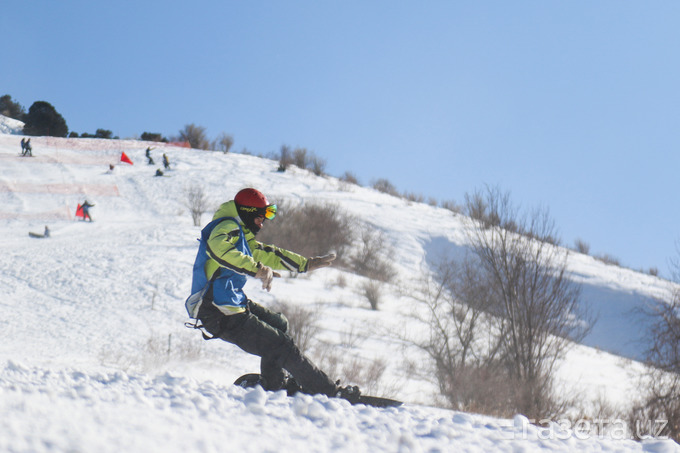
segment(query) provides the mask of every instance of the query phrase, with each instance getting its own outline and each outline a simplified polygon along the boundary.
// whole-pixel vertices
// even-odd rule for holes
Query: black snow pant
[[[288,371],[302,388],[303,393],[334,395],[336,388],[334,382],[305,356],[301,352],[287,332],[288,322],[284,315],[270,310],[249,300],[246,312],[226,316],[212,302],[212,294],[209,290],[201,305],[198,316],[207,331],[213,336],[236,345],[246,352],[261,357],[261,373],[266,390],[278,390],[282,388],[285,376],[284,369]]]

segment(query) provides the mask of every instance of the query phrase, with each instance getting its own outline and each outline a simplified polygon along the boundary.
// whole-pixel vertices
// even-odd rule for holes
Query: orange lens
[[[277,205],[273,204],[266,207],[265,216],[266,219],[271,220],[275,218],[277,211]]]

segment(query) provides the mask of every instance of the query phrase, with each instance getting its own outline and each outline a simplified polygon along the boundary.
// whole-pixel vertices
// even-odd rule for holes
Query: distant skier
[[[270,290],[273,278],[281,276],[273,270],[286,270],[303,273],[329,266],[335,258],[335,253],[319,257],[307,258],[290,251],[258,242],[255,237],[267,220],[273,220],[276,214],[276,205],[270,204],[262,193],[252,188],[247,188],[238,192],[233,200],[223,203],[214,214],[213,220],[202,232],[202,240],[194,268],[194,280],[192,284],[192,295],[187,301],[187,308],[191,316],[200,320],[204,329],[213,336],[236,345],[248,353],[261,357],[261,368],[262,386],[268,390],[286,389],[290,393],[300,390],[309,394],[323,394],[345,398],[351,402],[357,402],[361,394],[357,386],[340,386],[332,380],[303,354],[288,333],[288,322],[283,314],[274,312],[250,300],[243,291],[248,276],[261,280],[263,289]],[[293,376],[286,376],[285,369]]]
[[[169,162],[167,155],[164,152],[163,157],[163,164],[165,169],[168,170],[170,165]]]
[[[30,139],[31,140],[29,137],[24,144],[24,151],[22,155],[32,157],[32,147],[30,143]]]
[[[50,236],[50,231],[48,227],[49,226],[45,226],[44,233],[42,234],[31,232],[28,233],[30,237],[35,238],[49,238]]]
[[[96,206],[93,204],[91,204],[86,200],[80,205],[80,209],[82,210],[82,217],[83,221],[88,221],[92,222],[92,219],[89,212],[89,208]]]
[[[153,148],[149,147],[148,146],[145,153],[148,160],[148,165],[154,165],[154,161],[150,153]]]
[[[21,145],[21,155],[24,156],[26,151],[25,152],[26,146],[26,139],[24,138],[23,137],[20,143]]]

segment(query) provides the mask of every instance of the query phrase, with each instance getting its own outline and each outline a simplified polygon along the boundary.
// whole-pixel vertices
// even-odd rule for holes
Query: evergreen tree
[[[96,129],[95,138],[111,139],[112,137],[112,131],[99,128],[101,129]]]
[[[6,94],[0,98],[0,114],[5,116],[11,118],[23,121],[25,113],[24,107],[18,103],[12,100],[10,95]]]
[[[167,142],[167,139],[163,137],[160,133],[156,133],[144,132],[141,136],[141,140],[145,141],[166,142]]]
[[[25,135],[42,136],[66,137],[68,132],[68,128],[65,120],[56,110],[52,105],[44,101],[35,101],[29,109],[23,120],[25,124],[24,131]]]

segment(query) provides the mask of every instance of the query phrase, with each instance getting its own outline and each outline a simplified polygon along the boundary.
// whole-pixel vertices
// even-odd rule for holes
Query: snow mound
[[[616,439],[574,432],[555,425],[544,428],[535,427],[523,416],[504,419],[417,406],[381,409],[361,405],[352,406],[345,400],[300,394],[290,398],[283,392],[266,392],[260,387],[248,389],[205,381],[200,382],[168,373],[158,375],[130,374],[123,371],[104,371],[65,369],[47,369],[25,365],[9,360],[0,369],[0,413],[11,414],[0,431],[0,450],[41,452],[60,451],[96,451],[100,452],[143,451],[183,452],[190,451],[264,451],[371,452],[378,451],[401,452],[462,451],[475,452],[504,451],[545,452],[602,451],[633,452],[678,452],[678,446],[669,440],[651,440],[640,443],[627,439]]]
[[[0,133],[5,134],[9,134],[18,135],[23,133],[24,123],[18,120],[1,115],[0,116]]]

